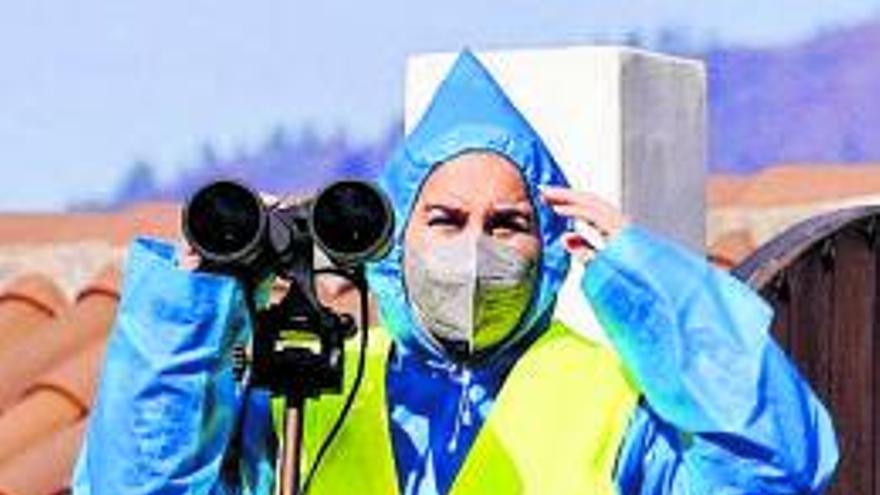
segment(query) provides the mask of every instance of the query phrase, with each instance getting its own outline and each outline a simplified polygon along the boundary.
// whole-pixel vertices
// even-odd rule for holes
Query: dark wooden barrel
[[[837,211],[812,218],[793,227],[761,247],[733,270],[734,274],[759,291],[777,309],[772,332],[831,410],[841,447],[841,460],[829,494],[880,494],[880,403],[875,407],[875,397],[880,397],[880,363],[880,299],[878,295],[880,278],[880,206],[866,206]]]

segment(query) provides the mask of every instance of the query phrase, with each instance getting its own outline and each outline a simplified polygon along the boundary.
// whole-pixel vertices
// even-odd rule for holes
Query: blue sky
[[[493,2],[450,0],[428,2],[381,0],[363,2],[280,0],[225,1],[215,0],[160,0],[100,1],[0,0],[0,185],[0,211],[53,210],[75,200],[108,194],[135,159],[150,160],[165,179],[196,161],[202,143],[212,141],[222,153],[256,145],[279,123],[294,128],[309,121],[325,132],[344,126],[359,139],[374,139],[401,111],[404,56],[414,52],[458,49],[466,45],[477,48],[581,43],[634,31],[653,32],[667,26],[684,28],[698,37],[739,44],[770,45],[794,42],[822,29],[853,23],[880,14],[880,0],[745,0],[687,1],[497,0]]]

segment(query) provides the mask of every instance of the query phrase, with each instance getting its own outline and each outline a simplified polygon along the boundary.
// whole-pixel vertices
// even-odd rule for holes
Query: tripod
[[[264,310],[255,312],[256,322],[253,343],[250,386],[268,389],[274,395],[286,398],[277,471],[278,487],[276,493],[283,495],[300,495],[300,485],[305,492],[320,461],[339,429],[352,403],[363,373],[367,336],[366,325],[368,316],[366,282],[361,266],[346,269],[304,270],[300,267],[292,266],[290,289],[280,302]],[[352,281],[359,292],[361,305],[361,351],[354,382],[339,417],[318,451],[304,484],[300,482],[303,422],[307,400],[328,393],[341,393],[344,373],[344,340],[357,332],[358,326],[350,315],[337,313],[318,303],[313,284],[314,274],[331,273]]]

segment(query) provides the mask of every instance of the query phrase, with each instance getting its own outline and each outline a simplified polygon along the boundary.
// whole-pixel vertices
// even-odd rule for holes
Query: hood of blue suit
[[[568,256],[561,244],[561,236],[569,225],[569,221],[557,215],[539,199],[539,185],[567,186],[567,181],[542,140],[516,108],[487,70],[471,52],[465,51],[457,59],[437,90],[431,103],[421,120],[396,151],[380,176],[379,183],[389,197],[397,218],[392,248],[384,259],[367,267],[367,274],[370,286],[378,301],[381,320],[401,352],[424,351],[435,357],[447,358],[444,349],[421,328],[411,308],[403,282],[404,232],[413,207],[423,183],[436,167],[464,153],[475,151],[497,153],[514,163],[522,174],[538,219],[542,247],[538,275],[529,306],[517,327],[491,354],[501,354],[526,336],[542,332],[549,323],[556,296],[568,270]],[[461,188],[471,188],[474,184],[462,184]]]

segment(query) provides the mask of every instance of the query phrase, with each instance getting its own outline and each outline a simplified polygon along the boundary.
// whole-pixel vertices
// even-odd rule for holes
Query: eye
[[[427,216],[427,225],[432,228],[449,229],[455,229],[462,228],[466,222],[466,217],[462,212],[447,208],[434,207],[434,208],[429,209]]]
[[[521,233],[530,234],[533,229],[532,224],[533,224],[531,215],[515,210],[498,211],[489,217],[485,230],[490,234],[498,237],[502,237]]]
[[[455,218],[447,216],[435,216],[429,218],[427,222],[429,226],[454,226],[461,224]]]

